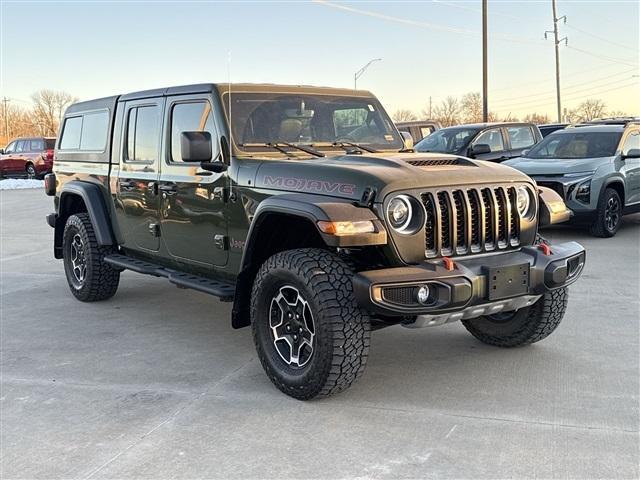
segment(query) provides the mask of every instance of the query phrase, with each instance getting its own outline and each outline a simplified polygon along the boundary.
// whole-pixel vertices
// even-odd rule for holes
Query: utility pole
[[[9,98],[5,97],[4,96],[2,100],[3,104],[3,111],[5,123],[5,134],[6,140],[8,143],[9,139],[8,116],[8,109],[7,105],[10,100]]]
[[[549,33],[553,33],[554,37],[555,51],[556,83],[557,109],[557,119],[559,123],[562,122],[561,94],[560,91],[560,72],[559,49],[559,45],[564,41],[566,46],[568,42],[567,36],[559,40],[558,23],[562,19],[566,24],[566,16],[557,17],[556,0],[552,0],[552,11],[554,24],[553,31],[545,31],[545,38],[546,40]]]
[[[432,115],[432,98],[433,97],[429,96],[429,120],[433,118]]]
[[[370,60],[366,65],[365,65],[360,69],[354,73],[354,89],[357,89],[357,81],[364,73],[371,64],[377,61],[381,61],[383,59],[379,58],[378,58]]]
[[[488,62],[487,39],[487,0],[482,0],[482,38],[483,60],[483,121],[488,122],[488,75],[487,66]]]

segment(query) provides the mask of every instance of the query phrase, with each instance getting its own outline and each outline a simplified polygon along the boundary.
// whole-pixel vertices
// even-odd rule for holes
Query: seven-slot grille
[[[421,197],[426,211],[425,232],[425,254],[427,258],[475,253],[518,246],[520,242],[520,218],[517,211],[517,195],[515,187],[495,186],[491,187],[464,189],[454,189],[423,193]]]

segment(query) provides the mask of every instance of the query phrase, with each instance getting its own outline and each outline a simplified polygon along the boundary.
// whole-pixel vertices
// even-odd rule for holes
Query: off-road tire
[[[120,273],[104,261],[104,257],[116,251],[114,246],[99,246],[93,227],[88,213],[78,213],[69,217],[66,223],[63,235],[63,249],[65,273],[70,290],[77,299],[84,302],[91,302],[109,299],[116,293],[119,283]],[[84,245],[86,262],[86,272],[84,281],[80,282],[74,277],[72,261],[69,255],[71,243],[77,234]]]
[[[270,257],[261,267],[254,280],[251,302],[251,314],[253,338],[260,361],[266,373],[276,387],[286,394],[297,399],[306,400],[319,396],[326,396],[345,390],[359,378],[365,370],[370,342],[370,317],[358,307],[354,296],[352,282],[353,271],[343,259],[333,253],[319,249],[298,249],[281,252]],[[307,302],[313,317],[315,336],[313,353],[305,366],[290,367],[276,351],[270,326],[270,309],[275,293],[286,285],[294,286]]]
[[[600,197],[598,201],[596,216],[590,227],[590,233],[594,236],[604,238],[612,237],[616,234],[622,223],[622,218],[623,203],[617,191],[611,188],[606,188]],[[613,229],[608,229],[606,220],[607,210],[607,205],[611,199],[619,205],[620,209],[618,213],[618,220]]]
[[[486,316],[461,321],[466,329],[475,337],[484,343],[500,347],[515,347],[535,343],[549,336],[557,327],[560,323],[566,310],[568,298],[568,291],[565,287],[547,292],[534,304],[516,311],[508,319],[501,321],[496,321],[497,316]]]

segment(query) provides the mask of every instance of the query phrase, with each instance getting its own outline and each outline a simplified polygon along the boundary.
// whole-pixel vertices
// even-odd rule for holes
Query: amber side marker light
[[[326,234],[337,236],[345,236],[368,233],[375,233],[376,231],[374,224],[368,220],[363,221],[318,221],[317,224],[320,231]]]

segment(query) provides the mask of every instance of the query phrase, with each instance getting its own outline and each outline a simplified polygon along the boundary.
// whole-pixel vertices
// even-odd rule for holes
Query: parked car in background
[[[55,143],[57,138],[43,137],[30,137],[28,138],[19,138],[9,143],[4,149],[0,149],[0,174],[4,176],[25,176],[28,178],[42,178],[46,174],[52,172]]]
[[[626,125],[630,123],[640,123],[640,117],[609,117],[603,118],[595,119],[578,124],[577,126],[590,125]]]
[[[554,123],[552,124],[546,124],[538,125],[538,128],[543,138],[552,133],[558,130],[564,129],[565,128],[571,124],[565,123]]]
[[[442,128],[441,124],[439,122],[432,120],[422,120],[418,121],[400,122],[394,123],[399,131],[409,133],[415,143],[420,141],[434,132]]]
[[[445,153],[465,156],[481,160],[499,162],[520,156],[523,151],[530,148],[542,139],[540,132],[534,124],[528,123],[478,123],[449,127],[438,130],[415,145],[414,149],[419,152],[428,152]]]
[[[561,195],[567,205],[574,213],[573,222],[587,222],[593,235],[600,237],[612,237],[620,227],[622,214],[640,212],[640,123],[627,123],[626,125],[610,124],[583,125],[554,132],[520,158],[505,163],[518,169],[532,177],[538,185],[551,188]]]

